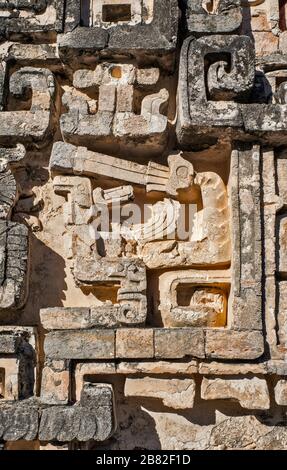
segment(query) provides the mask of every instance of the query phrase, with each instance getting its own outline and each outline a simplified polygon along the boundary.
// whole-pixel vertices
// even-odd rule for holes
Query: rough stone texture
[[[188,409],[193,407],[195,392],[195,382],[191,379],[162,379],[147,377],[142,378],[144,379],[139,379],[127,378],[125,384],[125,396],[130,397],[147,397],[160,399],[166,407],[177,409]]]
[[[143,0],[128,1],[124,4],[131,4],[131,17],[123,21],[118,21],[116,14],[115,21],[106,21],[102,16],[101,6],[109,3],[104,0],[93,2],[92,8],[98,8],[94,13],[95,22],[93,23],[92,15],[87,14],[81,27],[80,2],[73,0],[68,2],[66,10],[65,29],[65,34],[58,36],[58,43],[61,56],[64,60],[73,60],[76,54],[80,56],[84,54],[88,55],[102,53],[104,57],[115,57],[119,54],[141,59],[144,50],[148,59],[152,64],[155,60],[168,69],[173,61],[169,56],[175,51],[177,35],[179,11],[176,0],[155,0],[151,2]]]
[[[48,358],[55,359],[111,359],[115,357],[115,334],[113,330],[91,330],[87,331],[77,331],[51,332],[46,335],[45,344],[45,353]]]
[[[151,329],[133,329],[132,331],[129,329],[119,329],[116,334],[116,357],[119,358],[123,357],[124,358],[136,359],[145,358],[145,359],[154,357],[154,331]]]
[[[205,356],[204,347],[204,334],[202,330],[187,328],[182,329],[167,329],[155,330],[154,334],[155,352],[155,358],[173,359],[182,358],[186,356],[192,356],[202,358]]]
[[[287,16],[284,1],[194,0],[64,0],[0,0],[0,449],[11,450],[141,450],[284,449],[287,445],[286,412],[287,292],[286,224],[287,204]]]
[[[279,380],[276,385],[275,388],[275,400],[277,404],[283,406],[287,406],[287,384],[286,380]]]
[[[268,388],[265,379],[253,378],[243,378],[239,377],[235,379],[207,378],[204,377],[201,386],[201,397],[205,400],[227,399],[238,400],[241,406],[248,409],[260,409],[262,410],[269,409],[270,403]]]

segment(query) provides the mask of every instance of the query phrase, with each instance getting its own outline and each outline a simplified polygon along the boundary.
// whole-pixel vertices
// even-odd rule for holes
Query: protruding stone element
[[[136,88],[143,85],[137,85],[137,70],[132,64],[98,64],[94,72],[87,70],[79,70],[75,72],[73,81],[75,87],[84,90],[96,87],[99,91],[99,96],[96,113],[90,113],[89,98],[84,95],[74,95],[67,91],[63,97],[63,101],[70,111],[61,116],[61,129],[66,141],[80,145],[90,139],[95,143],[108,147],[119,143],[135,150],[147,150],[151,153],[157,154],[165,148],[167,139],[167,117],[162,114],[162,105],[168,102],[169,94],[165,88],[155,93],[151,93],[142,97],[140,114],[135,113],[133,107],[133,96]],[[147,89],[154,85],[148,82]]]
[[[213,144],[219,138],[227,134],[233,139],[250,141],[252,136],[264,143],[268,143],[278,146],[286,143],[286,121],[287,105],[283,103],[268,103],[268,98],[256,97],[257,88],[264,86],[260,83],[256,88],[254,61],[254,48],[250,38],[246,36],[226,35],[212,35],[196,39],[192,37],[187,38],[182,46],[178,92],[178,110],[177,133],[178,140],[182,148],[189,147],[200,147]],[[210,58],[217,56],[219,60],[215,62]]]
[[[0,113],[0,140],[9,145],[13,142],[20,142],[43,141],[49,134],[52,124],[53,104],[55,93],[55,83],[53,75],[48,69],[28,67],[23,67],[17,71],[11,76],[9,85],[10,93],[16,97],[23,97],[28,90],[32,90],[32,96],[31,107],[29,111],[5,111]]]
[[[262,333],[258,331],[236,331],[226,330],[221,331],[207,330],[206,332],[205,349],[207,358],[214,358],[232,360],[232,359],[251,360],[256,359],[262,356],[264,352],[264,341]]]
[[[29,38],[37,36],[40,38],[46,35],[49,37],[49,33],[53,33],[62,31],[63,25],[63,19],[64,5],[65,1],[61,0],[19,0],[7,1],[5,0],[0,3],[0,36],[15,40],[19,40],[19,38]]]
[[[18,360],[14,353],[14,357],[10,357],[0,358],[0,399],[10,401],[14,400],[18,400],[19,396],[20,381],[19,378],[19,365]],[[3,349],[1,350],[1,338],[0,341],[0,346],[1,354],[3,351]]]
[[[115,356],[115,335],[114,330],[95,330],[79,331],[76,330],[72,331],[56,331],[47,334],[45,340],[45,353],[47,358],[54,359],[105,359],[113,359]]]
[[[68,2],[66,7],[65,34],[58,36],[59,49],[62,60],[72,60],[76,57],[83,62],[88,59],[91,54],[98,55],[108,58],[117,58],[119,54],[139,60],[151,65],[155,63],[166,69],[171,70],[174,64],[174,55],[177,39],[179,11],[177,0],[128,0],[124,2],[101,0],[92,0],[88,6],[81,6],[81,2],[73,0]]]
[[[51,361],[45,365],[42,372],[41,395],[41,402],[46,404],[53,405],[68,404],[69,396],[70,382],[70,378],[69,365],[64,362],[66,361]]]
[[[186,18],[188,31],[191,33],[222,33],[233,32],[240,27],[242,20],[242,15],[240,5],[240,0],[219,0],[215,1],[201,0],[187,0]]]
[[[279,270],[281,274],[287,274],[287,219],[286,215],[282,216],[278,221],[280,225],[279,230]]]
[[[33,399],[12,403],[0,403],[0,438],[6,441],[15,441],[22,440],[31,441],[37,439],[38,429],[38,422],[39,418],[37,404]]]
[[[251,40],[245,36],[233,36],[213,35],[196,39],[192,37],[186,39],[182,47],[178,91],[178,111],[177,134],[181,146],[215,142],[217,137],[225,132],[227,128],[238,129],[243,128],[243,121],[239,106],[233,102],[234,98],[243,100],[252,89],[254,80],[254,52]],[[204,63],[205,58],[213,54],[217,54],[218,62]],[[227,65],[226,59],[227,56],[233,57]],[[226,67],[230,67],[228,73]],[[206,81],[204,78],[206,73]]]
[[[116,358],[137,359],[143,358],[145,359],[154,357],[154,333],[153,329],[118,329],[116,333]]]
[[[155,357],[163,359],[176,359],[183,358],[187,356],[191,356],[199,358],[205,358],[204,345],[204,333],[202,329],[196,328],[179,328],[177,329],[155,329],[154,333],[155,351]]]
[[[205,400],[227,399],[238,400],[241,406],[248,409],[259,409],[264,410],[270,408],[270,403],[268,387],[265,379],[260,379],[256,377],[250,378],[243,378],[239,376],[238,378],[234,379],[210,378],[203,378],[201,389],[201,398]]]
[[[18,309],[22,307],[26,301],[29,261],[29,234],[28,229],[24,225],[8,221],[0,221],[0,306],[0,310],[14,309]]]
[[[124,392],[126,397],[139,397],[154,398],[162,400],[163,404],[168,407],[176,409],[189,409],[193,407],[195,394],[195,383],[193,379],[187,379],[167,378],[169,379],[159,378],[145,377],[143,378],[127,378],[125,384],[125,388]]]
[[[161,312],[163,322],[165,327],[182,327],[186,326],[205,327],[224,327],[227,323],[227,305],[231,279],[229,271],[211,271],[203,272],[199,270],[183,270],[179,271],[169,272],[160,275],[159,280],[160,304],[159,308]]]
[[[109,438],[115,429],[113,388],[109,384],[91,384],[89,383],[84,385],[80,403],[70,407],[66,407],[58,406],[45,409],[42,413],[41,422],[39,432],[39,439],[43,441],[53,441],[68,442],[76,439],[79,441],[86,441],[90,440],[103,441]]]
[[[275,388],[275,400],[278,405],[283,406],[287,406],[287,381],[285,380],[279,380],[276,385]]]
[[[0,148],[0,219],[5,219],[9,218],[11,214],[11,210],[16,200],[18,195],[16,182],[10,167],[16,166],[18,162],[22,160],[25,156],[26,152],[24,146],[19,143],[16,148]]]

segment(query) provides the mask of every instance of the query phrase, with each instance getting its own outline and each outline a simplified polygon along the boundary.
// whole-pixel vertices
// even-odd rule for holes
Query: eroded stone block
[[[245,378],[239,377],[235,379],[209,378],[203,378],[201,389],[201,397],[206,400],[225,399],[233,399],[238,400],[241,406],[248,409],[269,409],[270,405],[269,393],[266,381],[265,379],[260,379],[256,377],[250,378]]]
[[[116,333],[116,358],[128,358],[132,359],[147,358],[154,358],[154,329],[118,329]]]
[[[192,356],[200,358],[205,358],[204,345],[204,334],[203,330],[196,328],[179,328],[177,329],[155,329],[154,333],[155,351],[155,358],[170,359],[183,358],[186,356]]]
[[[275,388],[275,400],[277,404],[283,406],[287,406],[287,381],[285,380],[279,380],[276,385]]]
[[[81,8],[81,2],[77,0],[72,0],[67,3],[65,23],[65,34],[58,36],[59,51],[63,60],[70,59],[74,56],[80,56],[80,60],[83,60],[82,54],[101,54],[106,57],[113,58],[120,54],[126,57],[131,57],[151,63],[159,63],[163,68],[171,69],[174,64],[174,55],[177,38],[179,11],[177,2],[173,0],[129,0],[124,2],[116,0],[109,1],[103,0],[93,0],[86,6]]]
[[[69,365],[64,362],[66,361],[51,361],[45,365],[42,372],[41,395],[41,402],[47,404],[53,405],[64,404],[68,404],[69,397],[70,383],[70,376]]]
[[[53,359],[113,359],[115,356],[115,335],[114,330],[94,330],[80,331],[74,330],[72,331],[56,331],[47,334],[45,340],[45,351],[46,357]]]
[[[55,96],[55,83],[53,75],[48,69],[29,67],[23,67],[12,74],[10,78],[9,87],[10,94],[16,97],[23,97],[28,90],[32,91],[31,107],[29,111],[4,111],[0,113],[0,141],[11,146],[11,142],[24,142],[43,141],[50,135],[50,131],[52,127],[53,105],[53,101]]]
[[[172,378],[166,379],[147,377],[142,378],[127,378],[125,384],[125,396],[130,397],[137,397],[156,398],[161,400],[165,406],[176,409],[188,409],[193,407],[195,392],[195,383],[193,379],[178,379]]]
[[[24,37],[28,37],[43,36],[49,33],[61,31],[62,29],[64,6],[65,1],[59,0],[15,0],[13,1],[2,1],[0,4],[0,36],[15,40],[21,39]]]

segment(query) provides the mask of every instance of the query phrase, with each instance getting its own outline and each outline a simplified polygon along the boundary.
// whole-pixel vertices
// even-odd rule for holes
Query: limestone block
[[[23,67],[17,71],[11,76],[9,85],[10,93],[16,97],[23,97],[27,90],[32,90],[32,99],[30,111],[5,111],[0,114],[0,140],[9,145],[14,141],[19,142],[44,141],[50,134],[52,127],[53,104],[55,96],[55,83],[53,75],[48,69],[29,67]]]
[[[132,359],[149,358],[154,358],[154,330],[150,329],[118,329],[116,333],[116,358],[128,358]]]
[[[233,139],[250,140],[250,135],[257,136],[263,142],[268,142],[277,146],[286,142],[286,120],[287,108],[285,102],[266,104],[267,99],[260,84],[263,97],[255,99],[253,104],[248,102],[251,91],[256,94],[254,67],[255,51],[249,37],[245,36],[211,35],[197,39],[191,37],[186,39],[182,47],[178,91],[178,107],[177,138],[182,148],[192,145],[194,147],[213,143],[228,130]],[[254,33],[261,35],[259,44],[273,53],[277,51],[278,43],[278,37],[270,32]],[[218,62],[204,63],[205,58],[218,52]],[[230,62],[224,57],[223,53],[233,56]],[[226,66],[231,67],[227,74]],[[266,45],[261,39],[266,40],[267,35]],[[201,74],[202,80],[197,79]],[[207,75],[207,80],[202,79]]]
[[[195,0],[187,0],[187,8],[185,14],[189,33],[223,33],[235,31],[240,25],[242,21],[242,15],[239,0],[220,0],[211,4],[207,1]]]
[[[22,307],[26,301],[27,291],[27,277],[29,266],[29,233],[27,227],[18,223],[7,221],[0,221],[0,303],[0,310],[14,309],[18,309]]]
[[[279,219],[280,228],[279,229],[279,270],[282,274],[287,272],[287,219],[284,215],[283,217]]]
[[[15,0],[1,2],[0,9],[0,36],[8,38],[23,38],[38,35],[42,37],[45,33],[61,31],[62,29],[64,6],[64,2],[61,0]]]
[[[111,386],[106,384],[85,384],[81,398],[81,402],[71,407],[66,407],[58,406],[45,409],[42,413],[39,431],[39,439],[43,441],[54,441],[67,442],[76,439],[79,441],[86,441],[90,440],[103,441],[107,439],[112,434],[115,429],[113,395],[113,390]]]
[[[42,372],[41,395],[41,402],[47,404],[54,405],[63,404],[67,404],[69,399],[70,377],[69,368],[66,366],[64,361],[53,361],[44,367]]]
[[[35,406],[35,402],[32,399],[13,403],[15,404],[0,404],[0,438],[6,441],[17,441],[22,439],[29,441],[36,439],[38,432],[38,419],[39,419],[37,406]]]
[[[208,378],[203,378],[201,389],[201,398],[205,400],[226,399],[233,399],[238,400],[241,406],[248,409],[270,409],[270,402],[268,389],[266,380],[255,377],[251,378],[245,378],[239,377],[236,379]]]
[[[179,12],[178,5],[175,0],[129,0],[125,2],[109,2],[105,0],[93,0],[90,4],[90,8],[81,10],[79,1],[73,0],[68,2],[66,9],[65,28],[66,33],[58,36],[59,51],[63,60],[77,56],[81,58],[83,54],[97,53],[109,58],[117,57],[120,52],[137,59],[141,59],[143,52],[146,61],[150,64],[156,63],[170,70],[173,66],[173,54],[175,50],[177,36]]]
[[[122,374],[130,375],[131,374],[149,374],[162,375],[160,374],[187,375],[194,374],[198,372],[198,365],[196,360],[185,362],[180,361],[176,362],[166,361],[162,361],[157,359],[156,361],[150,362],[143,361],[139,362],[120,362],[117,366],[117,373]]]
[[[13,357],[7,357],[5,358],[0,358],[0,396],[1,400],[18,400],[19,394],[19,389],[18,368],[19,370],[17,359],[16,357],[12,358]]]
[[[234,359],[251,360],[261,357],[264,351],[264,342],[262,333],[257,331],[250,332],[246,331],[237,331],[225,330],[219,331],[207,330],[206,333],[205,348],[206,356],[209,358],[228,359],[230,360]]]
[[[278,405],[283,406],[287,406],[287,381],[285,380],[279,380],[276,385],[275,388],[275,400]]]
[[[46,336],[44,346],[46,357],[53,359],[113,359],[115,356],[115,335],[114,330],[94,330],[78,331],[74,330],[72,331],[57,331],[49,333]]]
[[[147,377],[142,378],[127,378],[125,384],[125,388],[124,392],[126,397],[139,397],[156,398],[162,400],[165,406],[176,409],[188,409],[193,407],[195,392],[195,383],[193,379],[180,379],[172,378],[166,379]]]
[[[138,87],[141,88],[136,79],[138,69],[131,64],[99,64],[94,72],[87,70],[79,70],[74,73],[73,83],[78,89],[97,88],[99,95],[96,111],[91,114],[88,96],[83,95],[74,95],[67,91],[63,97],[63,102],[69,111],[61,116],[61,129],[66,141],[78,145],[86,144],[87,139],[92,138],[94,143],[100,145],[104,143],[105,147],[120,143],[129,147],[133,144],[138,144],[132,146],[134,151],[147,148],[155,154],[159,152],[165,148],[167,137],[167,118],[162,112],[162,105],[168,102],[169,94],[165,87],[154,93],[153,84],[144,86],[150,89],[150,93],[142,97],[140,114],[135,113],[133,109],[134,96]]]
[[[279,327],[278,334],[280,342],[283,346],[287,344],[287,305],[286,301],[287,297],[287,285],[286,281],[281,281],[278,286],[279,290],[279,300],[278,321],[278,325]]]
[[[3,354],[16,354],[19,343],[19,338],[16,336],[12,334],[6,334],[6,332],[0,332],[0,353]]]
[[[204,334],[203,330],[195,328],[180,328],[176,329],[154,329],[155,357],[159,359],[175,359],[183,358],[186,356],[192,356],[200,358],[205,358],[204,345]]]
[[[90,308],[56,308],[52,308],[42,309],[40,312],[41,323],[46,330],[72,330],[88,328],[94,326],[90,324]]]

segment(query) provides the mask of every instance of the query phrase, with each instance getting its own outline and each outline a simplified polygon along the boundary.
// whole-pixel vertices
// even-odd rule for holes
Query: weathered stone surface
[[[178,3],[174,0],[155,0],[151,2],[145,0],[127,1],[124,6],[131,9],[127,15],[121,16],[120,8],[115,9],[116,5],[103,0],[92,3],[92,13],[87,9],[82,14],[81,19],[80,2],[69,1],[66,10],[65,29],[66,33],[58,36],[59,49],[63,60],[72,60],[73,56],[92,53],[97,54],[102,52],[104,57],[116,57],[121,54],[141,59],[143,54],[146,60],[151,63],[155,62],[169,69],[174,60],[164,57],[175,52],[179,16]]]
[[[0,221],[0,280],[1,284],[0,291],[0,310],[13,309],[18,309],[22,307],[26,300],[27,292],[27,277],[29,265],[29,234],[28,229],[24,225],[8,221]]]
[[[16,97],[24,97],[27,90],[31,90],[32,94],[31,107],[29,111],[5,111],[0,113],[0,140],[9,145],[14,141],[19,142],[43,141],[50,135],[50,131],[52,127],[52,117],[53,103],[55,95],[55,81],[52,73],[46,68],[23,67],[12,75],[10,79],[9,86],[10,93]]]
[[[238,400],[241,406],[248,409],[260,409],[264,410],[270,408],[270,403],[268,387],[265,379],[260,379],[256,377],[250,378],[243,378],[239,376],[235,379],[209,378],[204,377],[201,386],[201,397],[205,400],[228,399]]]
[[[145,358],[145,359],[154,357],[154,329],[118,329],[116,333],[116,358],[123,358],[136,359]]]
[[[115,356],[115,335],[114,330],[100,330],[74,331],[59,331],[48,333],[45,339],[45,352],[46,356],[52,359],[113,359]]]
[[[39,431],[39,438],[43,441],[54,441],[67,442],[76,439],[79,441],[85,441],[92,440],[101,441],[105,440],[111,435],[114,429],[113,391],[111,385],[99,384],[86,384],[83,390],[80,404],[77,404],[71,407],[66,407],[58,406],[45,409],[42,413]]]
[[[60,31],[62,30],[63,15],[65,2],[60,0],[36,0],[32,1],[22,0],[15,1],[1,2],[0,11],[0,36],[14,39],[19,38],[33,36],[36,34],[40,36],[46,33]]]
[[[32,399],[13,404],[0,404],[0,437],[5,441],[15,441],[23,439],[29,441],[36,439],[38,431],[38,410],[33,400]]]
[[[186,18],[188,30],[191,33],[214,33],[231,32],[235,30],[241,25],[242,17],[239,0],[220,0],[215,3],[203,2],[199,0],[187,0]]]
[[[178,329],[159,329],[154,331],[155,357],[165,359],[172,359],[183,358],[186,356],[192,356],[200,358],[205,357],[204,346],[204,334],[201,329],[191,328],[180,328]]]
[[[276,385],[275,388],[275,400],[277,404],[283,406],[287,406],[287,381],[285,380],[279,380]]]
[[[166,379],[147,377],[139,379],[135,378],[127,378],[125,384],[125,396],[130,397],[137,397],[156,398],[161,400],[165,406],[176,409],[188,409],[193,407],[195,392],[195,383],[193,379],[176,379],[172,378]]]
[[[198,368],[198,372],[203,375],[229,375],[242,374],[240,375],[249,374],[268,374],[267,364],[265,363],[251,364],[253,363],[247,364],[243,363],[237,364],[239,363],[231,363],[217,362],[214,361],[210,362],[203,362],[199,364]]]
[[[69,397],[70,383],[70,374],[69,367],[65,365],[65,361],[54,361],[43,368],[42,374],[41,393],[41,400],[43,403],[53,405],[68,404]]]
[[[244,331],[240,332],[227,330],[225,331],[217,331],[207,330],[206,333],[205,350],[207,358],[230,359],[238,359],[251,360],[256,359],[262,356],[264,351],[264,343],[262,333],[256,331],[252,332]]]

